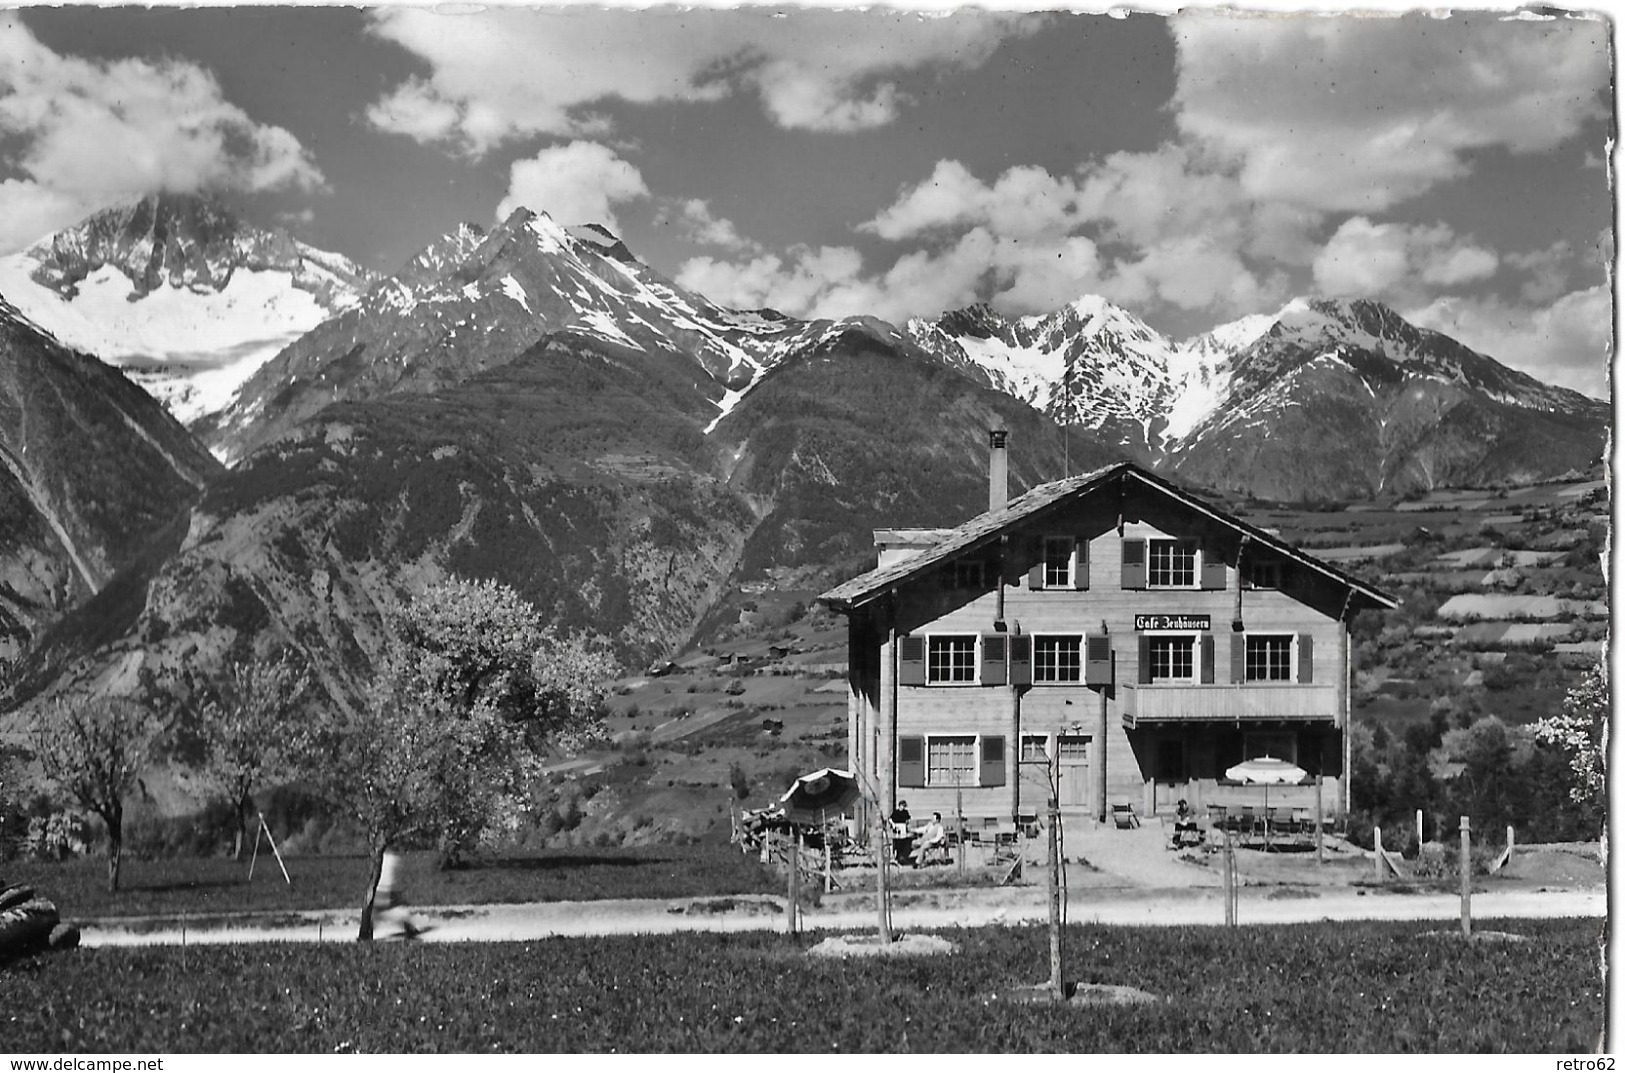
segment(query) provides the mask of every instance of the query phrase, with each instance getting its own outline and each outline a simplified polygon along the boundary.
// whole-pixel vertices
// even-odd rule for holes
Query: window
[[[1245,681],[1292,681],[1292,635],[1250,635],[1246,637],[1245,660]]]
[[[956,589],[980,589],[983,584],[983,562],[979,560],[962,560],[954,560],[950,567],[950,585]]]
[[[935,736],[927,738],[927,786],[974,786],[978,784],[976,762],[976,737],[971,735],[961,736]]]
[[[1150,540],[1149,547],[1148,586],[1153,587],[1193,587],[1196,583],[1196,546],[1194,542],[1174,540]]]
[[[1248,582],[1251,587],[1258,589],[1280,589],[1281,565],[1277,560],[1257,560],[1249,563],[1246,570]]]
[[[1151,681],[1182,681],[1189,682],[1195,680],[1195,637],[1187,635],[1158,635],[1148,637]]]
[[[1082,635],[1052,635],[1048,636],[1035,636],[1033,640],[1033,677],[1035,682],[1063,683],[1081,681],[1082,659]]]
[[[1023,735],[1020,742],[1020,761],[1025,763],[1045,762],[1048,758],[1048,735]]]
[[[928,638],[927,655],[927,681],[933,683],[974,683],[976,679],[976,635],[939,635]]]
[[[1075,765],[1087,763],[1090,737],[1075,735],[1061,735],[1058,739],[1058,747],[1061,763]]]
[[[1046,588],[1064,588],[1071,587],[1073,583],[1073,559],[1075,548],[1075,538],[1068,536],[1046,537],[1044,541],[1044,584]]]

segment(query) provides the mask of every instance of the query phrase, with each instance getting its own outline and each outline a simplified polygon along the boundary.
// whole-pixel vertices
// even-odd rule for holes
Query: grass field
[[[63,1052],[890,1051],[1255,1052],[1582,1052],[1594,1047],[1604,1011],[1595,951],[1601,921],[1483,922],[1480,926],[1524,934],[1527,942],[1463,941],[1431,923],[1339,923],[1230,929],[1075,926],[1068,930],[1069,980],[1141,987],[1159,1000],[1149,1005],[1086,1008],[1021,1005],[1003,1000],[1012,987],[1047,977],[1047,932],[1038,926],[942,932],[960,948],[950,955],[846,961],[809,958],[795,939],[771,934],[645,936],[466,945],[383,944],[89,949],[22,962],[0,977],[0,1036],[16,1051]]]
[[[368,861],[362,856],[293,857],[286,860],[294,885],[287,885],[274,860],[262,854],[248,882],[248,863],[222,858],[175,858],[150,861],[126,860],[120,892],[106,891],[104,861],[81,858],[59,864],[20,860],[0,865],[0,879],[32,886],[56,903],[65,920],[99,917],[361,907],[368,875]],[[751,858],[726,844],[545,850],[529,854],[473,859],[467,868],[439,872],[433,852],[405,854],[406,891],[412,904],[442,905],[629,898],[668,898],[778,891],[781,883]]]

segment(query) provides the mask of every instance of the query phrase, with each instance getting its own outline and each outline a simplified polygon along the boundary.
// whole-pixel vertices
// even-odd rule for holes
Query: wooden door
[[[1060,803],[1063,808],[1081,808],[1090,806],[1090,737],[1083,735],[1061,735],[1058,740],[1059,760]]]

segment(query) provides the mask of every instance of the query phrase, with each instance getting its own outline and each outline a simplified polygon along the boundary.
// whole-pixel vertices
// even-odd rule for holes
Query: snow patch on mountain
[[[30,320],[67,347],[89,353],[121,369],[157,397],[183,425],[224,407],[259,365],[328,317],[330,312],[310,292],[290,286],[287,272],[238,269],[221,291],[159,288],[136,300],[134,282],[120,270],[104,264],[80,281],[71,300],[33,280],[34,259],[25,252],[0,259],[0,291]]]

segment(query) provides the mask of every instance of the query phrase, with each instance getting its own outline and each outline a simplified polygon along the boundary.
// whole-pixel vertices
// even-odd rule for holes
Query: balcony
[[[1130,728],[1150,723],[1176,723],[1273,720],[1328,723],[1338,723],[1340,687],[1334,685],[1249,683],[1243,684],[1167,685],[1140,685],[1123,687],[1123,724]]]

